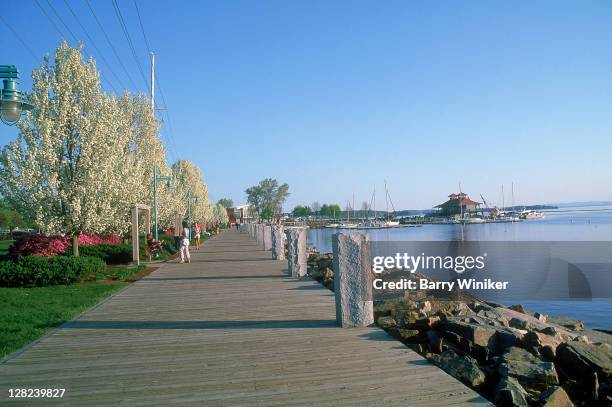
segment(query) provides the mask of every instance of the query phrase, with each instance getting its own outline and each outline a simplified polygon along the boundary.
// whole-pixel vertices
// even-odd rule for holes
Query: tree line
[[[4,202],[46,234],[67,234],[75,237],[82,232],[124,234],[130,229],[130,209],[135,203],[153,204],[153,172],[155,166],[158,175],[172,177],[171,189],[162,184],[158,185],[158,216],[160,227],[170,227],[177,213],[186,216],[189,195],[192,199],[191,212],[194,223],[223,223],[228,220],[224,207],[209,202],[208,189],[201,170],[191,161],[179,160],[171,165],[166,161],[166,149],[160,137],[160,120],[156,118],[149,99],[145,95],[126,92],[120,96],[101,91],[99,72],[94,59],[84,60],[80,48],[72,48],[64,41],[54,51],[53,58],[46,56],[41,66],[32,73],[33,85],[27,96],[35,108],[18,123],[19,132],[15,140],[3,148],[0,160],[0,192]]]

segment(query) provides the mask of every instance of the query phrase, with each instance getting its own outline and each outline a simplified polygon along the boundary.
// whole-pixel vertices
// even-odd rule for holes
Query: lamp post
[[[190,240],[191,238],[192,219],[191,212],[191,205],[197,203],[198,200],[197,197],[192,197],[192,193],[190,189],[188,192],[188,218],[189,226],[188,224],[189,236]]]
[[[169,176],[161,176],[157,175],[157,167],[155,164],[153,167],[153,207],[154,235],[156,240],[159,240],[158,231],[158,227],[157,204],[157,184],[159,180],[165,182],[168,189],[172,189],[172,178]]]
[[[23,95],[18,89],[18,85],[19,71],[14,65],[0,65],[0,79],[3,79],[3,85],[0,89],[0,120],[7,125],[15,125],[20,119],[22,112],[32,110],[33,106],[24,100]]]

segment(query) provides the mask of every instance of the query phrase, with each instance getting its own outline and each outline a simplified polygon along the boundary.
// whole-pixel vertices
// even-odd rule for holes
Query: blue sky
[[[202,168],[212,198],[230,197],[237,203],[244,202],[244,189],[269,176],[290,184],[291,194],[285,209],[316,201],[344,204],[355,194],[356,205],[369,198],[376,183],[379,203],[384,201],[383,182],[386,178],[396,208],[428,208],[443,201],[448,193],[462,189],[476,199],[481,194],[494,203],[501,203],[501,184],[505,184],[507,204],[512,181],[517,203],[537,203],[612,199],[612,3],[605,1],[496,2],[486,1],[386,2],[344,1],[185,1],[167,2],[138,0],[142,21],[156,58],[157,74],[167,102],[172,131],[165,125],[162,134],[169,150],[169,160],[190,159]],[[63,1],[49,0],[56,12],[96,59],[105,78],[104,89],[121,88],[101,58],[108,60],[129,90],[148,93],[109,0],[90,1],[134,83],[129,81],[83,0],[67,0],[99,48],[100,54],[91,44]],[[62,38],[33,0],[2,0],[2,14],[37,56],[35,60],[0,20],[1,64],[15,64],[21,69],[21,89],[30,88],[29,74]],[[132,0],[117,1],[146,75],[149,69],[147,50]],[[75,42],[45,0],[37,0],[71,42]],[[0,143],[5,144],[16,136],[15,128],[0,126]]]

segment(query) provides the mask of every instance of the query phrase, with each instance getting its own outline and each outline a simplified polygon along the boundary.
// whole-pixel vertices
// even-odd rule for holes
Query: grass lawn
[[[98,284],[76,284],[68,286],[57,286],[30,288],[0,288],[0,303],[2,307],[0,311],[0,357],[4,357],[47,333],[64,322],[73,318],[112,293],[123,287],[128,283]]]
[[[3,256],[8,254],[8,250],[10,246],[14,243],[14,240],[0,240],[0,256]]]

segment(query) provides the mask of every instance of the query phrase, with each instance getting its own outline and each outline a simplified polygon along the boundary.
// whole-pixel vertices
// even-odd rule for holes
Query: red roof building
[[[463,213],[471,213],[479,211],[480,202],[473,201],[467,194],[462,192],[458,194],[452,193],[448,196],[449,199],[445,202],[441,204],[434,207],[439,215],[444,216],[452,216]]]

